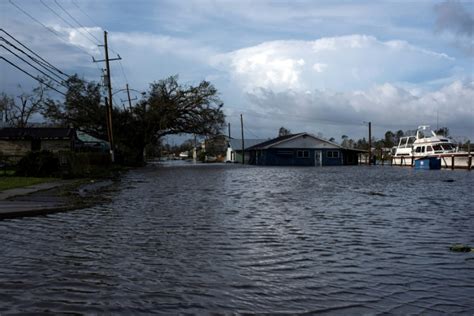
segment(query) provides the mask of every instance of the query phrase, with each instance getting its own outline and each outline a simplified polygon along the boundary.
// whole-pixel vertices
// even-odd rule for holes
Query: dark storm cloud
[[[451,0],[442,3],[435,6],[435,11],[437,15],[436,24],[438,30],[442,31],[447,30],[455,33],[459,35],[466,35],[472,37],[474,30],[474,18],[459,1],[455,1]]]

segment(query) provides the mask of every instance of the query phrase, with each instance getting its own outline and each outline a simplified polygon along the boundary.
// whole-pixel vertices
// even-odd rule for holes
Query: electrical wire
[[[26,60],[2,44],[0,44],[0,48],[1,47],[5,49],[12,54],[22,61],[38,71],[43,75],[48,78],[62,86],[67,87],[64,83],[57,80],[47,74],[35,66],[30,63]]]
[[[64,78],[60,76],[56,73],[51,70],[51,68],[47,67],[40,61],[24,51],[13,44],[1,36],[0,35],[0,40],[4,42],[23,54],[39,65],[45,70],[49,72],[50,74],[54,76],[61,81],[64,81]]]
[[[84,35],[80,28],[78,28],[73,25],[68,21],[65,19],[53,9],[42,0],[40,0],[40,3],[47,8],[56,16],[73,29],[78,30],[81,35],[89,41],[95,45],[96,45],[100,44],[96,42],[90,38]]]
[[[0,27],[0,31],[6,34],[7,35],[17,43],[41,60],[37,61],[37,62],[45,65],[52,69],[53,69],[60,74],[68,78],[71,76],[67,74],[62,71],[58,68],[53,65],[29,48],[23,44],[17,39],[12,35],[6,31]],[[13,45],[8,41],[4,38],[2,37],[4,41],[8,42],[12,47]],[[16,49],[21,51],[21,50],[16,47],[15,47]],[[22,51],[25,55],[27,55],[27,54]]]
[[[54,0],[54,1],[59,8],[64,12],[75,22],[86,32],[91,36],[98,42],[96,43],[100,43],[100,41],[96,36],[89,32],[85,26],[84,26],[68,12],[57,0]]]
[[[66,96],[66,94],[58,90],[52,86],[40,79],[32,75],[23,69],[7,59],[5,57],[1,56],[0,55],[0,59],[2,59],[11,65],[32,78],[37,81],[55,91],[65,96]]]
[[[31,19],[59,38],[60,40],[68,45],[72,44],[71,43],[62,38],[59,34],[59,33],[48,27],[34,17],[23,9],[18,5],[13,2],[13,0],[9,0],[9,3],[16,7],[19,10],[26,15]],[[79,46],[73,45],[72,46],[80,50],[86,54],[91,57],[93,57],[91,54],[84,49]]]

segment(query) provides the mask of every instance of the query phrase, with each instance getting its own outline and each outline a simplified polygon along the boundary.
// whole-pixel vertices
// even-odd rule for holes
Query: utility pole
[[[231,136],[231,126],[229,121],[228,126],[228,136],[230,142]]]
[[[132,111],[132,107],[130,94],[129,87],[128,83],[127,82],[126,87],[127,93],[129,105],[130,111]]]
[[[106,119],[107,135],[109,142],[110,146],[111,146],[110,150],[112,150],[113,136],[111,130],[110,120],[109,118],[111,117],[108,104],[108,98],[106,97],[103,99],[105,100],[106,114]],[[112,161],[113,163],[113,160]]]
[[[242,145],[242,164],[245,164],[245,154],[244,137],[243,121],[243,117],[241,113],[240,117],[241,121],[241,129]]]
[[[372,145],[371,136],[371,122],[368,122],[368,127],[369,137],[368,141],[369,147],[369,165],[372,164],[372,153],[371,149]]]
[[[109,59],[108,48],[107,35],[107,31],[104,31],[104,45],[99,46],[104,46],[105,54],[105,60],[97,60],[93,59],[94,62],[103,62],[105,61],[106,65],[106,82],[108,90],[108,103],[106,97],[107,118],[107,122],[109,133],[108,137],[109,137],[111,160],[113,162],[115,161],[114,152],[113,130],[112,125],[112,91],[110,71],[110,66],[109,61],[117,60],[121,60],[121,58],[118,54],[118,58]]]

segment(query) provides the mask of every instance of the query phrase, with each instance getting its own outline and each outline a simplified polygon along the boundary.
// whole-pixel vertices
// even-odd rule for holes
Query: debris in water
[[[471,247],[466,245],[461,244],[457,244],[450,247],[450,250],[454,252],[474,252],[474,248]]]
[[[443,180],[441,181],[446,182],[450,183],[456,181],[453,179],[445,179],[447,180]]]

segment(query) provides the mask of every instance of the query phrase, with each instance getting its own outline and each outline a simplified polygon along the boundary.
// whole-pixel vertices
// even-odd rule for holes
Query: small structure
[[[82,131],[76,130],[77,141],[75,142],[74,147],[75,151],[99,152],[104,153],[109,153],[110,149],[110,145],[107,141],[99,139],[93,136]]]
[[[358,155],[360,151],[351,149],[347,149],[329,141],[322,139],[307,133],[300,133],[282,136],[263,142],[250,147],[245,151],[249,153],[249,164],[261,165],[286,166],[325,166],[354,165],[358,165]]]
[[[30,152],[41,151],[46,150],[54,153],[68,151],[105,152],[109,150],[109,146],[108,142],[99,139],[80,131],[70,128],[41,127],[21,128],[9,128],[0,128],[0,154],[5,157],[10,161],[17,161]]]
[[[2,128],[0,131],[0,151],[4,156],[11,157],[14,161],[24,156],[31,151],[38,151],[47,150],[53,152],[57,152],[67,150],[73,150],[77,137],[74,129],[68,128]]]
[[[229,139],[228,144],[226,155],[226,161],[229,162],[237,162],[241,163],[242,161],[242,139]],[[258,144],[267,141],[264,139],[245,139],[244,141],[245,151],[251,147],[252,147]],[[246,151],[245,162],[249,162],[249,153],[247,152]]]

